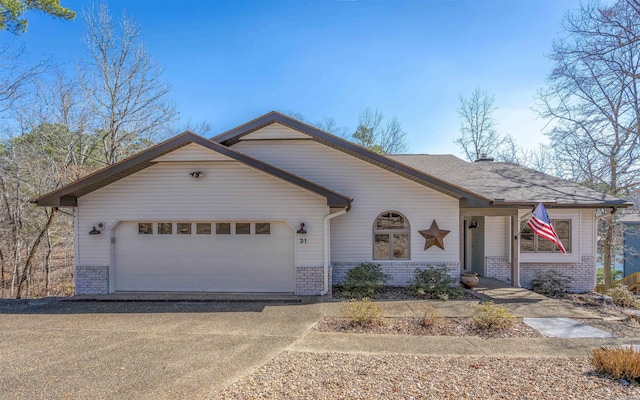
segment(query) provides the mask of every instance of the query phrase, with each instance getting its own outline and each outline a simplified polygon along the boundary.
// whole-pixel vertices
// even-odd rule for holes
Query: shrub
[[[432,306],[428,305],[423,305],[423,314],[419,320],[419,324],[426,328],[437,327],[443,324],[443,318],[441,314]]]
[[[590,364],[594,367],[597,373],[608,376],[618,380],[623,379],[640,383],[640,352],[631,347],[618,348],[602,347],[591,351],[588,355]]]
[[[533,291],[546,296],[555,297],[561,297],[566,295],[571,284],[571,277],[555,270],[550,270],[545,272],[537,274],[533,281]]]
[[[414,279],[408,288],[411,293],[421,296],[446,300],[459,297],[462,293],[461,289],[457,286],[451,286],[458,282],[448,274],[448,269],[444,266],[439,266],[424,270],[416,269]]]
[[[349,270],[344,281],[341,286],[345,296],[360,299],[373,296],[377,291],[383,287],[387,277],[380,269],[379,266],[371,263],[365,262]]]
[[[607,291],[607,295],[611,297],[614,303],[615,304],[621,307],[638,308],[639,305],[633,294],[625,284],[619,283],[612,288]]]
[[[343,317],[346,318],[351,325],[368,326],[376,325],[381,323],[381,318],[382,310],[367,297],[363,297],[360,301],[353,299],[351,301],[342,303],[341,310]]]
[[[506,305],[498,305],[491,301],[488,301],[475,306],[476,312],[473,318],[474,325],[479,329],[485,331],[500,331],[511,327],[515,320],[515,316],[511,313]]]

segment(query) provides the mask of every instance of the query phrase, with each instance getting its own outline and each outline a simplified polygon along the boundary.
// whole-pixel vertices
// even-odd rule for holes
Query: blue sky
[[[213,126],[212,134],[222,132],[272,110],[300,112],[313,122],[327,116],[352,129],[356,126],[358,113],[366,107],[376,108],[387,116],[396,115],[407,133],[410,151],[414,153],[462,153],[452,140],[459,135],[460,120],[456,112],[460,95],[468,96],[476,87],[494,94],[499,108],[495,114],[500,132],[512,134],[522,146],[531,147],[546,140],[541,133],[544,124],[532,109],[536,92],[543,84],[552,64],[546,57],[553,40],[561,34],[561,21],[566,13],[579,7],[578,1],[561,0],[415,1],[147,1],[113,1],[108,1],[112,13],[117,16],[124,9],[142,25],[143,40],[152,56],[164,69],[163,77],[172,87],[172,97],[183,121],[209,121]],[[46,53],[63,62],[81,58],[83,50],[81,17],[73,22],[58,21],[42,15],[28,14],[30,26],[22,38],[32,58]],[[61,4],[80,12],[86,1],[62,0]]]

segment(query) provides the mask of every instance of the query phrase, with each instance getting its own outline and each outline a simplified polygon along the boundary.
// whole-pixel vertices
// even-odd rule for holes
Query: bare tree
[[[332,117],[325,117],[314,125],[320,129],[331,134],[344,138],[347,138],[350,134],[349,129],[346,127],[338,125],[337,121]]]
[[[395,154],[407,151],[406,134],[402,129],[397,117],[393,116],[386,124],[383,124],[384,116],[381,112],[368,107],[360,113],[358,117],[358,125],[355,131],[352,135],[352,138],[355,143],[368,149],[383,154]]]
[[[290,110],[282,111],[281,113],[297,120],[304,123],[308,124],[331,134],[345,138],[350,136],[349,129],[343,126],[339,126],[336,120],[332,117],[325,117],[321,120],[314,123],[310,123],[307,117],[302,113],[296,111]]]
[[[461,120],[460,137],[454,141],[460,145],[465,153],[468,160],[473,161],[483,157],[497,154],[501,145],[504,143],[504,139],[498,133],[496,129],[496,122],[492,116],[493,112],[497,109],[494,97],[479,89],[475,89],[468,99],[460,96],[460,105],[457,110]]]
[[[384,118],[383,114],[368,107],[360,113],[358,117],[358,125],[355,132],[352,135],[353,141],[361,146],[378,152],[382,152],[378,144],[379,129]]]
[[[35,77],[42,73],[46,62],[41,62],[33,66],[27,66],[25,61],[26,57],[24,46],[9,41],[0,44],[0,114],[6,111],[12,107],[15,101],[25,94],[25,87],[32,83]]]
[[[39,156],[45,159],[53,167],[66,170],[59,175],[77,179],[99,167],[103,167],[106,163],[98,149],[100,142],[98,137],[92,131],[92,116],[76,79],[67,75],[56,66],[50,68],[48,74],[41,76],[35,85],[34,93],[28,96],[23,103],[14,108],[14,117],[25,132],[30,133],[22,138],[33,146],[37,144],[41,147]],[[38,150],[32,149],[33,153]]]
[[[174,136],[182,133],[186,131],[192,132],[196,134],[201,136],[205,136],[209,134],[212,130],[213,126],[210,122],[206,121],[202,121],[197,123],[190,120],[186,121],[188,122],[178,125],[169,127],[169,136]]]
[[[38,188],[46,180],[58,180],[57,174],[50,171],[40,161],[37,156],[30,152],[17,141],[10,141],[8,149],[0,155],[0,201],[2,205],[0,209],[0,231],[3,239],[0,243],[0,252],[3,256],[0,276],[3,296],[5,291],[5,271],[10,270],[11,279],[10,292],[11,297],[21,298],[28,295],[28,288],[39,246],[54,222],[55,209],[35,208],[30,202],[33,196],[41,193],[40,189],[48,187],[48,185]]]
[[[504,138],[502,145],[500,146],[496,155],[496,160],[502,162],[507,162],[523,166],[554,176],[561,177],[559,165],[556,153],[548,146],[540,144],[535,148],[531,149],[527,149],[519,145],[512,136],[507,134]]]
[[[90,59],[81,67],[82,75],[81,81],[83,90],[95,116],[105,160],[111,165],[129,154],[130,146],[137,148],[143,143],[151,141],[168,131],[167,124],[176,118],[175,106],[168,100],[169,86],[161,82],[160,69],[152,60],[140,40],[140,27],[124,13],[116,26],[111,17],[107,5],[103,3],[82,13],[86,24],[86,43]]]
[[[636,2],[629,0],[619,0],[612,5],[603,5],[597,2],[582,5],[580,11],[566,15],[564,23],[565,37],[555,42],[550,56],[555,65],[548,79],[548,87],[539,92],[539,108],[541,115],[554,123],[548,134],[564,168],[564,175],[610,195],[623,196],[640,186],[640,97],[639,93],[640,63],[640,16]],[[614,243],[614,219],[610,214],[605,217],[601,242],[605,282],[607,289],[612,285],[611,269]]]

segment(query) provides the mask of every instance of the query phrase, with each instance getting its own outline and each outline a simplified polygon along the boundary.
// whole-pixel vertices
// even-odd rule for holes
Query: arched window
[[[410,227],[408,221],[404,215],[394,211],[388,211],[379,215],[374,222],[373,231],[373,260],[410,259]]]

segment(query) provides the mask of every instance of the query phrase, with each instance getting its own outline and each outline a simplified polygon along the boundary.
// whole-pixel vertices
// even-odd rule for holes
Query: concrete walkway
[[[289,347],[289,350],[313,352],[332,352],[388,354],[394,353],[439,356],[480,356],[503,357],[545,357],[549,358],[566,357],[585,357],[589,350],[602,346],[640,345],[640,338],[627,339],[607,338],[590,338],[574,339],[552,338],[517,338],[487,339],[479,337],[421,336],[399,335],[330,333],[310,331]]]
[[[474,289],[474,293],[483,300],[488,300],[493,301],[498,304],[508,304],[509,308],[517,317],[540,318],[581,318],[586,319],[595,318],[599,319],[599,316],[587,310],[573,306],[565,302],[559,300],[551,299],[526,289],[509,286],[509,284],[495,279],[487,278],[480,278],[479,285]]]
[[[489,278],[480,278],[480,284],[472,292],[479,298],[474,300],[454,300],[448,301],[426,300],[406,300],[376,301],[377,305],[383,310],[383,317],[389,318],[400,317],[418,317],[423,314],[424,306],[428,305],[436,308],[441,315],[446,318],[463,317],[471,317],[474,313],[474,307],[481,301],[492,301],[498,304],[507,304],[511,312],[518,318],[560,318],[601,319],[597,314],[562,301],[548,298],[527,289],[510,287],[507,283]],[[324,317],[339,317],[341,302],[337,301],[324,303]]]

